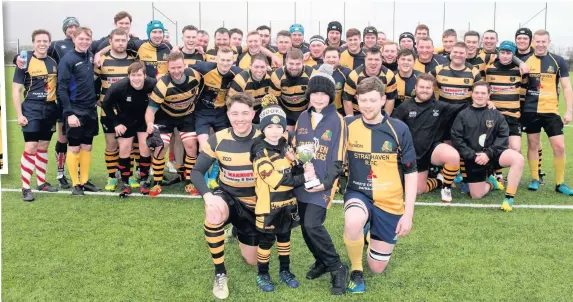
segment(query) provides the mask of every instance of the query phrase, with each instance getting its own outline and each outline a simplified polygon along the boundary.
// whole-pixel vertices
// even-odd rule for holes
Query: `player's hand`
[[[311,193],[324,191],[325,189],[324,184],[320,184],[320,185],[309,189],[305,188],[306,191]]]
[[[94,55],[94,65],[97,67],[101,67],[101,56],[100,52],[99,52]]]
[[[496,108],[495,104],[491,101],[487,101],[488,110],[489,109],[496,109]]]
[[[149,123],[147,126],[146,132],[150,135],[153,133],[154,129],[154,125],[153,123]]]
[[[199,46],[195,47],[195,50],[200,54],[204,54],[204,50],[203,47]]]
[[[413,224],[411,215],[403,215],[400,219],[397,225],[396,231],[397,236],[402,237],[408,235],[412,228],[412,224]]]
[[[309,59],[310,57],[310,51],[305,53],[304,52],[303,58],[303,62]]]
[[[115,127],[115,132],[117,136],[122,136],[126,131],[126,127],[122,124],[119,125]]]
[[[563,119],[563,123],[566,125],[568,125],[573,119],[573,112],[569,111],[566,111],[566,112]]]
[[[80,127],[81,125],[81,124],[78,118],[74,115],[69,115],[67,119],[68,121],[68,125],[71,127]]]
[[[170,52],[171,53],[177,53],[182,51],[178,48],[180,47],[173,47]]]
[[[28,123],[28,121],[26,117],[22,115],[20,116],[18,116],[18,124],[21,126],[26,126]]]
[[[276,68],[278,68],[282,67],[282,63],[280,59],[278,57],[272,56],[272,59],[271,57],[272,62]]]
[[[210,211],[212,214],[213,210],[217,210],[215,213],[218,211],[219,213],[223,213],[222,208],[221,210],[222,205],[226,204],[222,197],[213,194],[209,192],[203,196],[204,198],[205,207],[206,215],[209,215]],[[209,217],[206,218],[209,219]]]
[[[478,153],[476,158],[475,160],[476,164],[481,165],[486,165],[489,161],[489,157],[484,153]]]
[[[296,161],[296,157],[292,148],[288,148],[290,149],[287,151],[285,155],[288,160],[292,162]]]
[[[528,65],[524,62],[519,65],[519,68],[522,74],[528,74],[530,71],[529,67],[528,66]]]
[[[21,69],[23,69],[25,62],[19,55],[16,60],[17,67]]]

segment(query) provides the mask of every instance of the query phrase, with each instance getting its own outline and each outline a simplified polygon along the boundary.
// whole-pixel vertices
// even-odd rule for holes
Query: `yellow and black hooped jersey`
[[[527,84],[527,77],[523,76],[518,66],[513,63],[506,65],[501,64],[498,59],[495,62],[487,67],[485,73],[485,81],[489,83],[491,92],[490,99],[494,103],[496,107],[503,115],[520,118],[521,114],[520,113],[521,105],[525,98],[525,87]]]
[[[255,181],[253,173],[253,164],[250,157],[252,145],[255,139],[262,134],[257,128],[253,127],[251,133],[245,137],[241,137],[237,136],[233,133],[232,128],[221,130],[210,136],[208,143],[202,153],[214,160],[219,160],[219,172],[217,181],[221,189],[237,199],[253,210],[256,204]]]
[[[487,53],[482,51],[479,51],[477,55],[473,58],[468,58],[467,57],[466,62],[477,68],[483,78],[485,75],[485,71],[486,67],[493,63],[496,59],[496,55],[494,54]]]
[[[195,100],[199,94],[199,90],[203,83],[203,79],[200,73],[195,70],[187,67],[184,71],[186,79],[182,84],[178,84],[174,83],[169,73],[161,77],[158,81],[150,97],[149,106],[156,108],[160,108],[166,114],[173,117],[180,117],[185,116],[193,112],[195,108]]]
[[[205,53],[205,61],[209,62],[216,63],[216,58],[218,50],[218,48],[210,48],[212,49],[208,49]],[[233,61],[237,63],[237,60],[238,56],[242,54],[244,50],[243,47],[239,46],[230,46],[233,51]]]
[[[306,110],[308,106],[308,101],[305,96],[305,92],[311,75],[318,71],[309,66],[304,65],[300,75],[293,77],[290,75],[285,66],[274,71],[271,76],[271,91],[277,98],[282,108],[287,111],[296,112],[300,112]]]
[[[364,66],[361,66],[351,72],[347,78],[346,83],[344,87],[343,97],[342,97],[344,101],[352,101],[355,113],[359,112],[358,105],[356,89],[358,85],[363,80],[369,77],[366,73]],[[397,89],[395,76],[393,72],[384,66],[382,66],[377,76],[385,85],[385,93],[387,100],[395,100],[397,97]]]
[[[248,50],[239,55],[236,60],[236,66],[237,66],[243,70],[249,70],[251,65],[251,59],[253,55],[252,56]]]
[[[448,64],[449,60],[442,56],[437,54],[433,54],[433,56],[429,63],[424,63],[419,60],[419,58],[416,58],[415,65],[414,63],[413,69],[422,73],[429,73],[433,70],[439,65]]]
[[[526,87],[526,92],[524,106],[524,112],[539,113],[550,113],[559,114],[558,108],[559,96],[559,83],[561,78],[569,78],[568,65],[562,57],[551,53],[544,56],[531,55],[526,62],[530,70]]]
[[[138,57],[146,66],[146,75],[152,77],[158,78],[164,75],[168,72],[167,67],[167,58],[172,48],[170,44],[164,42],[157,46],[152,44],[149,40],[133,40],[128,43],[128,48],[136,52]]]
[[[184,64],[188,67],[191,65],[195,64],[200,61],[206,61],[205,54],[201,54],[197,52],[192,53],[194,54],[189,54],[182,51],[182,53],[184,57]]]
[[[271,77],[267,72],[261,81],[254,80],[250,71],[243,71],[238,74],[234,78],[227,93],[227,99],[238,93],[244,93],[253,97],[255,101],[254,105],[254,109],[257,113],[254,119],[254,123],[258,123],[260,110],[262,109],[261,104],[262,98],[270,92],[271,86]]]
[[[374,125],[364,123],[360,115],[346,118],[348,136],[346,145],[347,161],[349,168],[347,190],[359,192],[368,197],[375,206],[391,214],[400,215],[404,213],[404,174],[415,173],[417,169],[416,162],[416,155],[410,131],[403,122],[393,118],[389,118],[385,112],[381,123]]]
[[[313,58],[310,54],[308,59],[304,61],[304,65],[310,66],[313,67],[324,63],[323,59],[321,58]]]
[[[463,70],[456,70],[452,69],[450,64],[446,65],[439,65],[430,73],[436,80],[436,98],[442,101],[453,103],[471,102],[471,96],[472,88],[474,83],[482,80],[480,72],[477,68],[471,68],[466,65]]]
[[[277,51],[272,54],[281,61],[282,66],[284,66],[286,61],[286,53],[284,54],[281,53]],[[271,67],[273,71],[279,68],[273,61]]]
[[[343,50],[345,51],[341,51],[340,56],[339,65],[350,69],[353,70],[359,67],[365,63],[365,57],[366,55],[364,50],[362,50],[358,53],[357,54],[353,54],[347,49]]]
[[[27,67],[24,69],[16,68],[14,72],[13,82],[23,85],[24,89],[24,97],[23,102],[39,102],[43,103],[56,101],[57,83],[57,71],[58,67],[56,61],[52,58],[48,56],[45,58],[38,58],[30,51],[28,51],[28,58]]]
[[[397,72],[395,76],[396,81],[397,93],[397,97],[395,100],[394,109],[396,108],[409,97],[416,97],[415,88],[416,83],[418,76],[423,73],[414,69],[409,77],[403,77]]]
[[[232,80],[234,79],[236,75],[242,71],[238,66],[232,66],[231,69],[225,74],[221,74],[218,69],[216,63],[206,62],[197,62],[197,64],[189,66],[201,74],[203,78],[203,83],[197,103],[197,110],[210,110],[220,108],[225,108],[227,92]]]
[[[103,56],[101,60],[102,62],[100,67],[95,66],[94,72],[97,78],[96,81],[96,92],[99,96],[99,102],[103,101],[104,98],[107,91],[112,84],[122,79],[128,75],[127,71],[130,65],[138,59],[128,54],[125,58],[114,58],[109,51]],[[101,109],[101,116],[105,116],[105,112]]]

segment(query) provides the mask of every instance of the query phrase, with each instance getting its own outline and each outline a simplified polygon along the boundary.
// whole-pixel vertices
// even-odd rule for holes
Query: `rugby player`
[[[309,58],[304,61],[304,64],[308,66],[314,67],[314,66],[322,64],[323,62],[324,49],[326,48],[326,43],[323,37],[319,35],[315,35],[310,38],[310,45],[309,43],[310,54]]]
[[[343,28],[341,23],[337,21],[330,21],[327,27],[327,36],[326,45],[329,46],[340,47],[346,43],[345,41],[341,39],[342,32]]]
[[[378,38],[377,43],[380,48],[383,49],[384,45],[387,41],[386,38],[386,34],[383,32],[379,31],[378,34]]]
[[[415,39],[413,34],[409,32],[403,32],[399,37],[398,42],[401,50],[404,49],[410,49],[414,51],[415,51],[416,40]]]
[[[304,27],[300,24],[294,24],[290,26],[289,31],[291,33],[292,43],[292,47],[295,48],[299,49],[304,53],[302,54],[309,52],[309,47],[308,43],[304,42]]]
[[[525,61],[530,70],[528,78],[521,122],[523,131],[527,133],[528,145],[528,158],[532,179],[528,189],[536,192],[539,188],[538,157],[538,147],[540,143],[540,133],[542,127],[545,131],[553,148],[556,191],[564,195],[573,196],[573,190],[564,185],[565,161],[565,142],[563,130],[565,125],[569,124],[573,118],[573,93],[570,82],[567,64],[563,58],[548,51],[550,43],[550,33],[544,30],[537,30],[533,36],[533,41],[535,53]],[[559,115],[559,83],[561,87],[566,104],[566,110],[562,119]]]
[[[429,32],[429,28],[428,26],[423,24],[420,24],[416,26],[415,33],[415,40],[416,44],[418,43],[421,38],[428,38],[430,37]]]
[[[523,156],[517,151],[508,148],[508,140],[509,130],[506,120],[499,111],[487,108],[490,92],[490,88],[488,82],[478,82],[474,84],[472,96],[472,105],[465,109],[457,115],[451,130],[451,134],[453,146],[458,150],[465,163],[464,183],[469,183],[469,195],[474,199],[482,198],[489,192],[495,189],[499,189],[497,181],[489,172],[497,165],[503,167],[509,167],[508,179],[506,192],[501,208],[506,211],[511,211],[514,202],[514,198],[522,175],[524,164]]]
[[[219,47],[231,47],[230,40],[230,33],[227,28],[221,27],[216,30],[214,35],[215,39],[215,44],[213,48],[207,50],[205,55],[206,57],[206,61],[215,63]],[[237,48],[232,48],[234,55],[233,59],[236,60],[238,55],[242,51],[241,46]]]
[[[206,59],[202,47],[197,44],[198,28],[192,25],[186,25],[182,30],[182,38],[184,43],[180,50],[183,53],[185,65],[189,66],[190,65],[194,64],[198,61],[205,61]]]
[[[197,40],[197,46],[201,47],[203,48],[203,52],[206,52],[209,44],[209,39],[210,37],[208,32],[204,30],[200,30],[198,31]]]
[[[328,46],[324,52],[324,64],[332,65],[331,66],[333,70],[332,75],[335,82],[335,97],[333,102],[337,110],[341,115],[345,116],[344,109],[342,103],[342,96],[346,79],[352,70],[349,69],[340,65],[340,54],[337,47],[333,46]],[[318,69],[321,65],[317,65],[314,69]]]
[[[417,183],[416,154],[410,132],[404,123],[388,116],[382,109],[386,100],[384,83],[376,76],[364,80],[357,86],[358,102],[361,115],[346,118],[347,130],[347,157],[349,169],[348,187],[344,196],[345,205],[344,240],[352,270],[348,290],[352,293],[364,293],[366,289],[362,264],[364,245],[364,227],[370,220],[370,242],[367,254],[368,264],[373,273],[382,273],[387,266],[398,238],[407,235],[411,229]]]
[[[231,46],[236,46],[234,47],[241,46],[242,44],[243,33],[240,29],[236,28],[232,28],[234,29],[229,30],[229,32],[231,36],[230,38],[231,42]]]
[[[260,25],[262,26],[257,27],[256,31],[258,32],[261,37],[261,46],[268,49],[273,52],[276,52],[277,50],[276,46],[271,45],[271,29],[269,26],[265,25]],[[289,32],[289,36],[290,38],[290,34]]]
[[[204,80],[199,72],[190,68],[186,68],[182,52],[171,53],[167,58],[169,72],[159,79],[151,95],[145,114],[145,120],[148,134],[152,134],[155,127],[158,127],[164,143],[163,147],[155,149],[152,160],[152,166],[154,177],[154,184],[149,193],[150,196],[158,196],[162,190],[162,182],[165,163],[165,149],[170,143],[174,130],[177,129],[186,153],[185,160],[186,175],[188,180],[191,155],[196,154],[195,113],[195,101]],[[188,183],[186,190],[192,187]]]
[[[79,27],[73,32],[74,50],[63,57],[59,63],[57,85],[57,95],[62,104],[64,123],[63,129],[67,138],[70,152],[66,161],[72,181],[72,195],[84,195],[84,190],[96,192],[102,190],[88,181],[91,164],[91,154],[93,139],[99,132],[97,108],[96,104],[97,100],[94,79],[94,55],[88,50],[92,40],[92,31],[84,27]]]
[[[280,59],[276,57],[272,51],[266,48],[262,47],[260,34],[256,31],[252,31],[247,34],[247,49],[239,48],[238,49],[239,56],[236,58],[237,66],[244,70],[249,70],[251,58],[254,54],[262,53],[268,57],[276,66],[281,66],[282,63]]]
[[[399,50],[398,48],[398,44],[394,42],[390,41],[386,41],[388,42],[385,42],[382,49],[383,63],[384,66],[396,73],[398,69],[397,56]]]
[[[286,62],[285,66],[274,71],[271,76],[271,92],[279,101],[279,103],[287,115],[287,130],[292,132],[300,114],[308,108],[308,101],[305,97],[305,91],[310,77],[316,70],[309,66],[303,65],[303,54],[301,50],[297,48],[293,48],[287,52]]]
[[[257,265],[257,247],[259,243],[258,234],[256,230],[254,209],[256,204],[255,185],[253,175],[253,165],[250,159],[250,152],[254,139],[262,133],[252,125],[252,121],[255,113],[253,109],[253,98],[243,93],[238,93],[227,100],[227,114],[231,127],[211,135],[206,148],[202,150],[191,174],[191,180],[205,200],[205,219],[204,226],[205,236],[215,268],[215,276],[213,286],[213,293],[216,298],[221,299],[227,298],[229,294],[227,273],[224,260],[225,244],[224,226],[230,223],[237,229],[239,244],[242,256],[249,265]],[[216,190],[212,190],[208,187],[204,177],[210,167],[217,159],[220,163],[217,182],[219,186]]]
[[[283,66],[286,59],[287,52],[292,48],[292,40],[290,32],[285,30],[282,30],[277,33],[276,43],[277,45],[277,49],[273,56],[277,57],[280,61],[280,65],[275,64],[273,61],[272,66],[273,71],[282,66]]]
[[[98,105],[101,106],[107,91],[112,84],[120,80],[128,75],[127,71],[130,65],[137,59],[127,53],[128,33],[122,29],[117,28],[110,33],[109,37],[111,48],[109,52],[102,56],[101,61],[101,65],[96,67],[94,71],[96,76],[96,93],[98,96]],[[116,174],[119,157],[118,143],[116,136],[115,125],[113,125],[107,117],[105,110],[100,110],[100,120],[105,137],[105,158],[108,174],[107,185],[103,188],[107,191],[114,191],[118,183],[116,178]],[[134,178],[129,178],[129,185],[135,188],[140,186]],[[137,155],[139,158],[139,147],[137,144]]]
[[[340,65],[347,68],[353,70],[364,64],[365,58],[365,53],[362,48],[360,38],[361,38],[359,29],[352,28],[346,31],[346,49],[340,53]]]
[[[408,49],[404,49],[399,52],[397,57],[398,67],[397,73],[395,75],[396,84],[397,92],[397,98],[395,99],[394,110],[404,101],[409,98],[416,96],[416,88],[415,90],[417,79],[421,73],[425,73],[414,69],[415,60],[415,55],[412,50]]]
[[[382,56],[378,47],[374,47],[366,50],[366,63],[352,71],[347,78],[343,95],[344,107],[346,115],[354,115],[360,112],[358,105],[357,86],[363,80],[370,77],[378,77],[383,83],[386,91],[385,96],[384,109],[387,114],[391,114],[394,108],[394,101],[397,96],[395,74],[389,69],[382,65]]]
[[[449,57],[452,50],[453,45],[457,42],[457,34],[455,30],[453,29],[448,29],[443,32],[442,37],[442,46],[443,48],[437,53],[443,56],[447,59],[449,60]]]
[[[59,191],[45,180],[48,163],[48,156],[47,151],[55,128],[56,120],[59,115],[59,110],[56,103],[57,62],[47,55],[51,40],[51,34],[47,31],[40,29],[32,32],[32,39],[34,51],[28,52],[26,65],[24,69],[16,68],[13,76],[12,93],[12,100],[17,116],[18,123],[22,128],[25,144],[20,164],[23,200],[29,202],[35,199],[32,193],[30,184],[33,172],[36,169],[37,189],[41,191],[54,192]],[[22,102],[22,90],[25,96]]]
[[[418,57],[417,56],[413,69],[423,73],[429,73],[433,70],[439,65],[448,64],[449,60],[440,55],[434,53],[434,47],[432,39],[428,37],[421,37],[416,41],[416,46]]]
[[[128,66],[127,71],[127,78],[123,78],[114,83],[109,87],[101,105],[102,109],[105,113],[108,125],[112,126],[118,138],[119,154],[118,167],[122,178],[123,186],[120,196],[123,197],[132,193],[131,176],[131,161],[130,156],[134,138],[137,137],[139,142],[145,142],[147,137],[145,119],[145,112],[148,105],[148,95],[152,93],[157,83],[156,79],[145,75],[145,66],[142,62],[136,61]],[[141,158],[139,162],[140,166],[139,171],[141,179],[140,192],[143,194],[149,194],[149,184],[147,180],[149,171],[151,164],[151,156],[150,151],[146,143],[142,143],[139,148]],[[112,39],[112,52],[114,47],[116,41]]]
[[[369,49],[375,46],[377,46],[377,42],[378,34],[376,28],[372,26],[369,26],[364,29],[363,34],[363,48],[365,48],[365,50]]]
[[[128,12],[124,11],[119,11],[114,17],[114,24],[117,29],[121,29],[127,33],[129,41],[139,40],[139,38],[135,37],[131,32],[132,16]],[[109,35],[104,37],[99,40],[93,41],[90,47],[91,52],[95,54],[104,48],[110,45],[110,41],[111,37]]]

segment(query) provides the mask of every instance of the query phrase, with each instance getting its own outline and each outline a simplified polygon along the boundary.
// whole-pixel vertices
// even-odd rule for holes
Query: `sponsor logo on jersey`
[[[328,130],[327,129],[321,137],[322,140],[327,141],[331,141],[332,135],[332,131]]]
[[[131,102],[132,100],[131,96],[129,96],[126,98],[126,102]]]
[[[494,125],[494,121],[492,120],[486,120],[486,127],[488,128],[492,128]]]
[[[433,109],[433,116],[435,117],[439,116],[439,109]]]
[[[392,150],[393,144],[391,142],[387,141],[385,141],[382,147],[382,152],[392,152]]]
[[[555,71],[553,67],[554,66],[549,66],[547,70],[547,73],[554,73]]]
[[[410,111],[409,114],[409,118],[415,118],[417,116],[417,112],[415,111]]]

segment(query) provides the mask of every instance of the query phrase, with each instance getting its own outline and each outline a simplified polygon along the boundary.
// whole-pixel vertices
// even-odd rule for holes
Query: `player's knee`
[[[448,164],[453,165],[458,165],[460,161],[460,157],[459,153],[455,150],[450,150],[452,151],[448,152],[447,157],[446,159]]]
[[[248,265],[253,265],[251,266],[257,265],[257,250],[256,246],[254,247],[241,244],[241,253],[244,260]]]
[[[513,154],[512,155],[512,166],[523,169],[524,167],[524,159],[521,153],[515,153]]]
[[[378,274],[382,273],[384,271],[390,260],[392,253],[383,253],[370,248],[368,258],[369,262],[368,260],[369,267],[373,273]]]
[[[470,194],[471,198],[475,200],[483,198],[486,194],[486,192],[479,192],[476,190],[471,190],[470,188]]]
[[[554,154],[559,156],[563,154],[564,154],[565,150],[565,146],[564,141],[562,142],[553,143],[552,145],[554,153]]]

